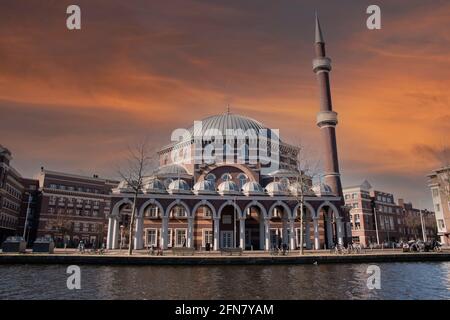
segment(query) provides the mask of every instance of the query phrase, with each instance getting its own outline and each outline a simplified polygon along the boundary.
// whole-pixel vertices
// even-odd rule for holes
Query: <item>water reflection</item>
[[[379,265],[381,269],[381,290],[369,290],[366,285],[368,276],[366,272],[368,264],[310,265],[282,266],[81,266],[82,276],[82,290],[68,290],[66,286],[66,265],[33,266],[22,265],[12,266],[0,266],[2,277],[0,284],[0,299],[7,299],[450,299],[450,263],[385,263]]]

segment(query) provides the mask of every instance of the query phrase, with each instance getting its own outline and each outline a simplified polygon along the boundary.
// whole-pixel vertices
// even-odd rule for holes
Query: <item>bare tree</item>
[[[71,235],[73,231],[73,223],[72,221],[67,219],[63,214],[59,213],[57,213],[57,217],[53,220],[52,225],[53,228],[62,235],[63,245],[65,250],[67,245],[66,240],[66,235]]]
[[[135,221],[138,196],[143,187],[145,177],[149,175],[155,153],[150,150],[148,141],[146,138],[143,142],[139,142],[133,147],[128,147],[127,163],[126,167],[118,170],[118,173],[123,180],[132,191],[133,193],[133,199],[130,222],[129,223],[129,247],[128,254],[131,255],[133,248],[133,229]]]
[[[296,192],[297,202],[300,206],[300,255],[304,254],[303,242],[304,242],[303,230],[304,228],[304,211],[305,197],[312,186],[312,182],[314,178],[318,177],[320,168],[320,161],[317,160],[313,160],[307,155],[311,156],[311,153],[308,153],[308,149],[300,144],[296,147],[298,148],[297,159],[297,174],[296,178],[297,188]]]
[[[442,168],[438,170],[439,172],[437,175],[438,182],[441,190],[440,190],[442,194],[446,197],[446,203],[450,202],[450,145],[443,145],[439,148],[437,157],[441,164]]]

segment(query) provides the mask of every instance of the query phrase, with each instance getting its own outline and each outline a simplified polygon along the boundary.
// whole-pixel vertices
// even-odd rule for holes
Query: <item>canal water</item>
[[[66,265],[0,265],[0,299],[450,299],[450,262],[437,263],[380,263],[381,279],[381,289],[368,289],[367,282],[368,277],[367,270],[369,264],[354,264],[249,266],[81,266],[81,290],[68,290],[67,283]]]

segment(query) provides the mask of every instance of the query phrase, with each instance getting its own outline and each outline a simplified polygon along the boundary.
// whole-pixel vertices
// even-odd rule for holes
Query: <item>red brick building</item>
[[[76,246],[81,239],[86,243],[98,246],[105,241],[106,233],[107,232],[106,217],[110,212],[110,195],[111,189],[117,186],[119,182],[101,178],[97,176],[89,177],[72,174],[51,171],[42,169],[39,175],[40,201],[40,215],[37,233],[38,237],[46,236],[54,239],[57,246],[64,246],[64,244],[71,247]]]
[[[24,190],[24,186],[22,182],[22,178],[18,171],[11,166],[12,154],[8,149],[0,145],[0,244],[9,236],[16,235],[16,231],[18,226],[22,200]]]
[[[359,243],[365,246],[372,244],[384,244],[394,242],[424,239],[431,240],[436,238],[436,225],[433,211],[415,209],[411,203],[405,203],[403,199],[399,199],[397,204],[392,193],[374,190],[368,181],[364,181],[361,185],[353,186],[344,188],[344,197],[346,205],[350,207],[350,219],[352,231],[352,238],[354,243]],[[422,225],[424,230],[425,236],[422,231]]]

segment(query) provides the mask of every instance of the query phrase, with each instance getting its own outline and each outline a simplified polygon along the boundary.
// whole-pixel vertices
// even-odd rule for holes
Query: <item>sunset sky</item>
[[[312,67],[314,32],[314,10],[318,10],[329,56],[333,62],[331,81],[334,109],[340,114],[337,135],[343,185],[355,185],[366,179],[376,188],[413,202],[416,206],[431,207],[431,195],[426,183],[426,173],[440,165],[439,152],[450,147],[450,1],[377,1],[382,13],[382,30],[366,29],[366,9],[373,1],[227,0],[170,0],[166,1],[102,0],[50,1],[2,0],[0,11],[0,143],[10,149],[14,155],[13,165],[25,176],[34,176],[41,166],[51,170],[113,177],[127,144],[149,135],[155,148],[168,143],[173,128],[187,127],[207,116],[225,112],[229,103],[232,112],[258,119],[270,128],[280,129],[283,140],[295,144],[300,142],[313,150],[312,156],[321,158],[320,131],[315,124],[315,116],[319,108],[318,91]],[[82,30],[69,32],[66,27],[66,7],[71,4],[80,5],[82,14]]]

